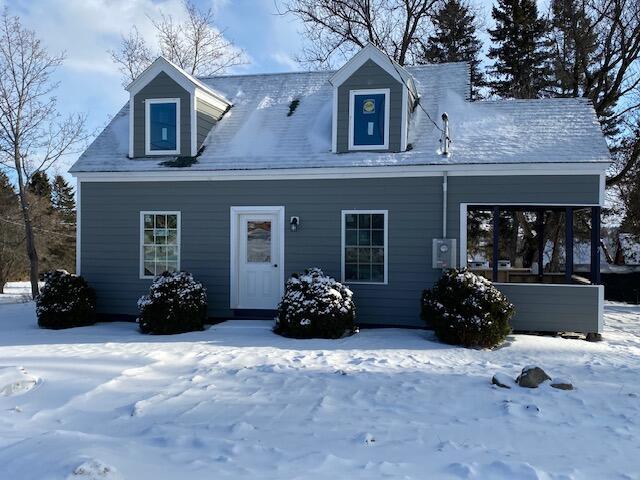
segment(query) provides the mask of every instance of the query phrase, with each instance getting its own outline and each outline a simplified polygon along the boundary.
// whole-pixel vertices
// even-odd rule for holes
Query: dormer
[[[207,135],[213,126],[231,106],[231,102],[179,67],[163,57],[159,57],[126,88],[130,93],[129,110],[129,157],[181,156],[186,157],[193,157],[197,155]]]
[[[407,149],[409,118],[417,97],[416,90],[412,76],[401,66],[392,60],[370,42],[356,54],[329,79],[333,87],[333,123],[332,152],[337,153],[360,151],[401,152]]]

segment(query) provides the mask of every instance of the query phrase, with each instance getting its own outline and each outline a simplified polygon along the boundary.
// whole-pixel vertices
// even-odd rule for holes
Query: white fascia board
[[[173,80],[192,95],[198,92],[201,97],[211,103],[215,106],[225,110],[232,104],[228,99],[212,90],[205,84],[192,76],[163,57],[159,57],[129,85],[125,88],[130,92],[132,98],[143,88],[160,73],[164,72]]]
[[[355,167],[303,168],[293,169],[231,170],[210,171],[177,169],[167,169],[160,171],[100,172],[69,172],[75,177],[85,182],[125,182],[164,181],[206,181],[271,180],[320,179],[353,178],[388,178],[411,177],[431,177],[442,176],[445,170],[449,177],[456,176],[562,175],[599,175],[608,167],[608,163],[584,164],[567,163],[549,164],[527,164],[436,165],[406,166]]]
[[[333,86],[338,87],[354,74],[361,66],[369,60],[373,61],[399,82],[404,84],[411,76],[400,66],[395,66],[389,57],[371,43],[369,43],[351,58],[346,64],[330,77],[329,81]]]
[[[195,94],[195,99],[201,99],[224,112],[233,104],[230,101],[222,100],[218,97],[211,94],[201,89],[196,89]]]

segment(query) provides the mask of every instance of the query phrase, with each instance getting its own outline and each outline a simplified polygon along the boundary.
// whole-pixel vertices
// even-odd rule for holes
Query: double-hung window
[[[166,271],[172,272],[180,270],[180,212],[141,212],[140,217],[141,240],[140,251],[141,259],[140,278],[152,278]]]
[[[164,99],[147,99],[145,105],[145,149],[146,155],[169,155],[180,154],[180,98],[166,98]]]
[[[388,212],[384,210],[350,210],[342,212],[342,281],[350,283],[364,283],[385,284],[388,280],[387,266],[388,262]]]
[[[368,89],[366,90],[351,90],[349,101],[349,150],[383,150],[389,148],[389,111],[390,89]]]

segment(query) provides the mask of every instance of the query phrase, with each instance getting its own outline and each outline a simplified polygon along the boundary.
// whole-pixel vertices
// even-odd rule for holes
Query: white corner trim
[[[280,297],[284,296],[285,276],[285,206],[230,206],[230,255],[229,260],[230,288],[229,309],[238,309],[242,308],[239,302],[239,243],[240,239],[239,234],[239,218],[241,214],[272,214],[277,216],[280,224],[280,247],[279,249]]]
[[[599,290],[598,295],[598,329],[597,333],[602,333],[604,326],[604,316],[605,296],[604,285],[597,285]]]
[[[605,206],[606,198],[606,172],[601,172],[599,176],[599,204],[602,208],[603,207]]]
[[[75,271],[76,275],[81,275],[81,185],[82,181],[78,177],[76,184],[76,262]]]
[[[408,140],[408,120],[409,122],[408,113],[408,90],[407,86],[403,84],[402,89],[402,104],[401,127],[401,139],[400,150],[404,152],[407,150]]]
[[[191,122],[190,135],[190,156],[194,157],[197,153],[198,148],[197,145],[197,116],[196,99],[196,95],[192,94],[190,97],[190,110]]]
[[[389,129],[390,107],[390,88],[385,88],[383,89],[358,89],[349,91],[349,119],[348,146],[349,150],[385,150],[389,148]],[[376,95],[383,94],[385,98],[384,127],[384,140],[383,145],[354,145],[354,104],[356,95],[365,95],[367,94]]]
[[[384,282],[374,282],[348,281],[349,284],[374,285],[388,285],[388,210],[373,210],[358,209],[354,210],[341,210],[341,283],[347,283],[345,279],[345,259],[346,237],[346,214],[384,214]]]
[[[129,105],[129,147],[128,145],[129,158],[134,158],[134,117],[135,119],[134,110],[134,104],[135,96],[132,94],[130,94]]]
[[[150,98],[145,100],[145,156],[166,155],[180,155],[181,147],[181,124],[180,120],[181,116],[181,102],[180,98]],[[172,103],[176,104],[176,150],[150,150],[150,105],[155,104],[164,104],[167,103]]]
[[[161,215],[177,215],[177,271],[181,270],[181,211],[140,211],[139,216],[140,221],[139,228],[139,279],[152,279],[156,276],[144,276],[144,214]]]
[[[337,141],[338,119],[338,96],[339,94],[338,89],[335,85],[332,90],[333,90],[333,96],[332,119],[332,152],[337,154]]]

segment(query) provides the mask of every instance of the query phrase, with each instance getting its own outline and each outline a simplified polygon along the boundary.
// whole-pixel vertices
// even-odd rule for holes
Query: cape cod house
[[[401,67],[370,44],[337,71],[195,78],[161,57],[127,87],[131,99],[70,169],[77,180],[78,208],[77,269],[97,291],[99,312],[114,317],[136,314],[136,299],[147,291],[153,276],[165,270],[187,270],[204,283],[208,291],[211,318],[271,317],[289,274],[316,265],[354,289],[359,323],[407,326],[421,325],[420,298],[447,267],[468,266],[491,278],[516,306],[515,330],[600,332],[602,328],[603,288],[599,285],[598,232],[609,153],[592,105],[584,99],[469,101],[469,68],[463,63]],[[591,228],[591,267],[576,272],[572,261],[576,219],[584,217]],[[549,241],[559,244],[562,257],[549,253]]]

